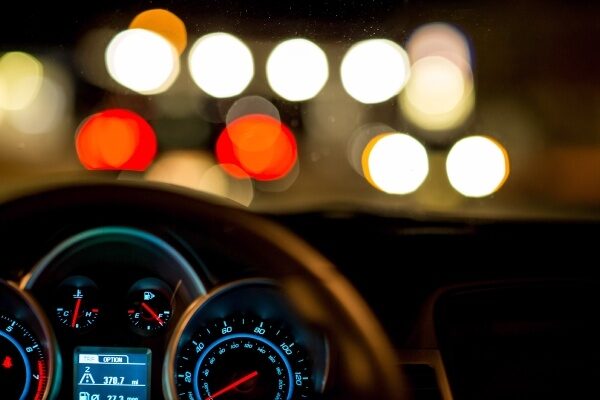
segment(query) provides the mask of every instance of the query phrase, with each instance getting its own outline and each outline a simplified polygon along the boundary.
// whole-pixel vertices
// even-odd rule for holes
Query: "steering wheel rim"
[[[225,238],[231,243],[239,243],[254,249],[260,248],[265,264],[278,279],[292,303],[307,321],[325,329],[330,341],[339,347],[335,382],[331,398],[354,398],[405,399],[409,396],[400,374],[394,350],[383,329],[361,296],[331,263],[305,242],[281,226],[241,209],[232,207],[224,201],[190,191],[167,189],[161,185],[137,185],[117,183],[67,186],[25,196],[0,205],[0,240],[13,236],[27,221],[60,221],[61,216],[91,215],[90,223],[102,224],[102,220],[134,214],[139,216],[168,214],[170,220],[191,222],[210,234]]]

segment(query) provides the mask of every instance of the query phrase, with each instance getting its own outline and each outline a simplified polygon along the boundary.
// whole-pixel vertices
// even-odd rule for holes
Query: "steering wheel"
[[[9,252],[19,244],[43,239],[36,236],[36,227],[43,225],[52,226],[55,232],[68,225],[85,223],[91,225],[123,224],[132,221],[142,221],[171,226],[192,226],[195,231],[261,264],[268,275],[280,283],[293,306],[309,324],[324,332],[335,349],[336,362],[330,374],[331,382],[326,397],[340,399],[407,399],[409,395],[401,377],[392,346],[379,323],[363,299],[335,267],[306,243],[282,227],[239,208],[234,207],[222,200],[186,191],[175,191],[172,187],[123,184],[93,184],[61,187],[13,200],[0,206],[0,243],[4,243]]]

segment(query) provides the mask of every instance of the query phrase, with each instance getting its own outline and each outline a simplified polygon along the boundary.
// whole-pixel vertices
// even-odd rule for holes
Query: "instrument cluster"
[[[313,397],[324,390],[329,362],[326,338],[310,329],[297,315],[286,299],[276,281],[259,278],[241,279],[206,290],[203,264],[197,259],[184,256],[176,246],[149,232],[130,227],[103,227],[84,231],[61,242],[33,267],[18,286],[0,280],[0,384],[5,399],[30,400],[54,399],[97,400],[180,398],[203,400],[218,398],[290,400]]]

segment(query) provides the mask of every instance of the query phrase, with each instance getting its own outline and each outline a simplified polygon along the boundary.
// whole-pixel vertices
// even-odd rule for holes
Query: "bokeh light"
[[[329,76],[327,57],[321,48],[309,40],[299,38],[284,41],[276,46],[268,57],[266,69],[269,86],[279,95],[288,101],[303,101],[313,98],[321,91]]]
[[[25,107],[14,110],[0,110],[0,157],[4,162],[27,165],[26,170],[42,168],[47,172],[54,170],[62,170],[77,167],[76,158],[73,157],[72,136],[64,133],[73,132],[72,108],[73,94],[71,76],[63,63],[57,61],[55,57],[37,59],[43,66],[43,74],[38,92]]]
[[[443,131],[449,131],[463,125],[471,114],[475,105],[475,95],[471,65],[471,55],[468,41],[464,34],[454,26],[443,23],[430,23],[419,28],[410,36],[406,46],[412,64],[411,71],[411,77],[405,89],[400,96],[399,105],[405,117],[412,123],[422,129],[439,133]]]
[[[43,68],[42,63],[33,56],[29,54],[21,52],[9,52],[0,57],[0,109],[9,110],[19,110],[28,106],[37,96],[41,86],[43,77]]]
[[[470,47],[467,39],[463,33],[454,26],[444,23],[437,22],[424,25],[413,32],[407,42],[406,47],[410,59],[413,63],[425,57],[436,56],[444,57],[463,69],[470,74],[471,60]]]
[[[73,52],[73,59],[79,74],[88,82],[96,86],[112,92],[116,92],[123,91],[123,87],[110,76],[106,64],[106,49],[119,31],[103,27],[104,28],[90,29],[79,37],[75,48]]]
[[[248,176],[244,179],[235,179],[225,173],[224,169],[217,165],[212,155],[204,151],[184,150],[174,150],[162,154],[145,174],[144,179],[149,181],[166,183],[212,194],[232,200],[245,206],[249,206],[254,196],[253,185]]]
[[[41,134],[51,132],[59,125],[65,116],[67,104],[66,94],[62,86],[57,84],[49,78],[44,78],[38,94],[28,106],[19,110],[11,111],[8,115],[8,119],[13,127],[17,128],[20,132],[28,134]]]
[[[206,153],[197,151],[185,150],[174,150],[163,154],[152,166],[145,175],[146,180],[161,182],[189,188],[196,190],[222,195],[226,194],[228,190],[228,185],[226,173],[211,175],[208,180],[205,174],[210,168],[216,165],[214,160]]]
[[[179,54],[182,54],[186,47],[187,43],[187,33],[185,25],[182,20],[170,11],[163,9],[150,9],[139,14],[131,21],[129,29],[145,29],[156,33],[162,36],[170,42],[175,48]]]
[[[288,191],[295,183],[299,177],[300,171],[300,164],[296,162],[287,174],[281,178],[276,180],[264,181],[254,181],[254,186],[256,190],[265,193],[280,193]]]
[[[438,56],[432,56],[419,59],[412,67],[411,77],[402,95],[400,104],[405,115],[410,121],[423,128],[431,130],[445,130],[454,128],[463,123],[470,114],[474,105],[473,83],[471,75],[465,75],[458,66],[446,58]]]
[[[343,85],[348,94],[360,102],[367,104],[379,103],[388,100],[399,93],[405,85],[409,77],[410,69],[408,55],[401,46],[389,40],[383,39],[371,39],[357,43],[350,48],[342,60],[341,69],[341,77]]]
[[[454,109],[464,96],[466,91],[465,84],[461,71],[451,62],[444,58],[435,56],[422,59],[416,62],[413,66],[413,73],[410,81],[406,88],[406,95],[409,102],[415,107],[424,113],[437,114],[446,113]]]
[[[189,69],[194,82],[205,92],[213,97],[224,98],[235,96],[239,94],[248,86],[254,75],[254,64],[251,51],[241,40],[230,34],[221,32],[207,34],[197,40],[190,51],[189,58]]]
[[[237,119],[227,125],[218,138],[216,145],[217,160],[230,175],[241,178],[249,176],[257,180],[267,181],[279,179],[288,174],[297,160],[297,145],[293,134],[287,126],[271,116],[259,114],[250,114]]]
[[[364,177],[363,164],[363,154],[365,154],[365,150],[369,144],[374,138],[386,133],[387,134],[396,130],[386,124],[378,122],[371,122],[354,129],[347,143],[347,157],[348,161],[356,173]]]
[[[139,93],[148,95],[164,92],[173,84],[179,73],[179,57],[177,51],[169,41],[159,34],[143,29],[129,29],[116,35],[107,47],[105,54],[105,64],[110,75],[115,81],[128,88]]]
[[[253,95],[243,97],[235,101],[228,110],[225,118],[226,124],[230,124],[235,120],[241,117],[251,114],[258,114],[267,115],[279,121],[281,120],[279,111],[275,105],[265,98],[260,96]]]
[[[468,197],[484,197],[496,192],[505,182],[509,174],[509,160],[507,152],[500,143],[493,139],[483,136],[470,136],[460,140],[451,148],[446,161],[446,172],[451,185],[460,193]]]
[[[122,109],[111,109],[92,115],[82,123],[77,132],[76,139],[76,149],[80,161],[85,168],[92,170],[119,170],[142,171],[146,170],[153,160],[156,153],[157,145],[156,138],[153,128],[142,117],[131,111]]]
[[[425,148],[420,142],[407,134],[395,133],[380,134],[372,139],[363,151],[362,162],[364,176],[373,186],[387,193],[394,194],[406,194],[411,193],[418,189],[427,177],[429,170],[428,156]]]

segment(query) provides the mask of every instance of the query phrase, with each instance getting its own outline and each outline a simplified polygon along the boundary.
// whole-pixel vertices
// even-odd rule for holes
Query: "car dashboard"
[[[182,209],[204,208],[204,201],[165,190],[105,185],[49,191],[50,200],[45,194],[11,202],[4,208],[2,237],[6,256],[0,282],[1,354],[5,366],[0,376],[10,398],[39,400],[49,398],[86,400],[184,398],[304,399],[332,395],[340,378],[331,364],[343,363],[334,330],[318,319],[330,320],[328,306],[316,303],[316,296],[271,244],[255,243],[235,218],[224,220],[217,213],[241,212],[229,206],[213,210],[196,221],[192,215],[182,215]],[[138,201],[141,196],[156,196],[152,212]],[[154,208],[160,202],[162,210]]]
[[[199,219],[185,214],[191,207],[206,208],[204,201],[163,190],[107,186],[64,189],[8,203],[2,216],[3,261],[0,312],[0,338],[3,387],[16,399],[53,398],[87,400],[181,398],[192,399],[233,398],[288,399],[348,397],[343,388],[355,374],[342,371],[360,359],[346,342],[331,307],[277,254],[277,250],[242,234],[243,229],[232,221],[246,219],[246,213],[236,214],[227,222],[210,210]],[[599,352],[586,346],[599,333],[594,320],[598,283],[584,261],[587,249],[581,244],[565,245],[564,237],[579,238],[594,234],[596,223],[540,222],[432,221],[334,213],[262,216],[294,232],[335,263],[369,305],[393,345],[394,371],[387,371],[408,391],[387,396],[391,398],[440,399],[505,398],[521,392],[527,398],[552,398],[590,391],[598,371]],[[151,208],[136,201],[140,194],[157,198]]]

